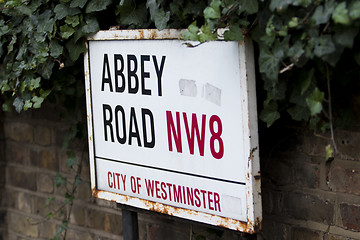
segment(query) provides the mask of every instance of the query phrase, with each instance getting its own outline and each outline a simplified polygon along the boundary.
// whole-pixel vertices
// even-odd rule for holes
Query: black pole
[[[137,212],[131,211],[126,209],[122,209],[122,213],[123,231],[123,239],[126,240],[137,240],[139,239],[138,228],[138,221]]]

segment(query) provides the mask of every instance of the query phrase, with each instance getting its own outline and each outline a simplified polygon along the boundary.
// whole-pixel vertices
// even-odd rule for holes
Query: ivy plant
[[[1,0],[0,5],[0,86],[2,97],[5,101],[2,107],[4,111],[13,108],[18,112],[32,108],[39,108],[44,100],[51,93],[69,94],[74,92],[74,81],[81,81],[81,74],[75,75],[73,68],[78,69],[82,60],[81,55],[85,50],[84,38],[101,29],[107,29],[111,26],[118,26],[123,29],[134,28],[187,28],[184,39],[203,42],[219,39],[216,29],[225,28],[224,40],[242,40],[244,36],[250,37],[257,43],[258,51],[257,59],[258,69],[265,94],[260,119],[270,126],[283,115],[288,115],[294,120],[308,122],[313,129],[318,128],[325,130],[329,128],[329,124],[324,124],[324,118],[330,119],[330,113],[325,103],[333,104],[338,107],[336,101],[339,85],[345,92],[347,84],[357,80],[359,73],[360,54],[359,47],[360,0],[345,1],[329,0],[281,0],[259,1],[235,0],[202,0],[190,1],[186,0],[174,1],[152,0],[135,1],[131,0],[60,0],[56,1],[42,0]],[[339,105],[343,111],[334,111],[337,115],[350,116],[346,109]],[[330,91],[335,90],[334,97],[330,99]]]

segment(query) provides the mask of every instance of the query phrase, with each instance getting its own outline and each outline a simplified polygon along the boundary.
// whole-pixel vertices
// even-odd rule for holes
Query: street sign
[[[88,39],[87,44],[88,50],[85,56],[85,66],[91,183],[93,196],[140,208],[152,210],[179,217],[250,233],[258,231],[262,223],[260,188],[260,176],[255,87],[254,62],[251,42],[214,41],[201,44],[180,40],[181,33],[176,30],[116,30],[112,31],[100,31]]]

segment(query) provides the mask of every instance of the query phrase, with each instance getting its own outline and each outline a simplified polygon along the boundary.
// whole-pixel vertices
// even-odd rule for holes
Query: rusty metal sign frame
[[[248,154],[247,165],[246,187],[247,191],[246,197],[247,211],[247,222],[206,213],[172,206],[160,203],[120,194],[108,191],[98,190],[96,183],[96,169],[94,155],[95,149],[94,145],[93,124],[92,101],[90,69],[90,63],[88,42],[90,41],[151,39],[162,40],[181,40],[181,30],[170,29],[159,31],[155,29],[143,29],[141,30],[116,30],[100,31],[87,39],[87,51],[84,57],[87,116],[89,151],[91,182],[92,195],[97,198],[108,200],[138,208],[149,210],[187,219],[197,221],[208,224],[227,228],[238,231],[252,234],[260,231],[262,224],[262,209],[261,205],[260,172],[257,121],[256,102],[254,59],[252,42],[248,39],[238,43],[239,47],[240,63],[240,69],[246,69],[246,72],[241,73],[242,77],[246,79],[244,87],[249,90],[247,96],[243,101],[243,105],[241,110],[248,113],[243,120],[249,125],[243,128],[245,136],[249,136],[246,143],[247,149],[251,149]]]

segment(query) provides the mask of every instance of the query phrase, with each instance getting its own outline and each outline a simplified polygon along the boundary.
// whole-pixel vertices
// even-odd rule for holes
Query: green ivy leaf
[[[33,104],[30,100],[26,100],[24,104],[23,108],[25,111],[31,108],[32,108]]]
[[[31,100],[33,103],[33,108],[40,108],[42,103],[43,103],[44,99],[44,98],[36,96],[34,96]]]
[[[30,14],[31,16],[33,12],[32,9],[25,5],[22,5],[18,7],[17,10],[24,15],[30,16]]]
[[[204,17],[208,19],[217,19],[221,17],[220,10],[220,8],[216,8],[216,9],[212,7],[207,7],[204,11]]]
[[[39,76],[38,78],[32,79],[30,81],[28,88],[30,91],[34,91],[32,90],[36,89],[40,87],[41,78]]]
[[[199,39],[198,32],[199,34],[199,28],[198,28],[195,20],[191,25],[188,26],[187,31],[184,32],[183,35],[184,40],[198,41]]]
[[[271,52],[269,48],[265,47],[264,47],[260,49],[259,64],[260,68],[260,72],[265,74],[269,79],[273,81],[277,81],[278,77],[279,69],[279,64],[282,59],[284,55],[284,49],[283,49],[279,47],[275,49],[272,50],[276,52]]]
[[[67,49],[71,60],[74,62],[79,58],[80,54],[84,53],[86,51],[86,47],[84,43],[82,42],[73,43],[75,42],[71,40],[66,44],[66,47]]]
[[[329,160],[329,158],[333,156],[333,152],[334,152],[330,144],[326,146],[325,149],[325,159],[328,160]]]
[[[329,54],[335,51],[335,44],[333,43],[332,36],[330,35],[323,35],[317,38],[313,38],[313,39],[315,43],[314,54],[319,57],[321,57],[327,54]]]
[[[241,41],[243,40],[243,36],[241,28],[237,25],[235,24],[231,24],[229,28],[224,34],[225,41],[226,40]]]
[[[67,16],[65,20],[65,23],[72,26],[73,27],[77,27],[75,26],[79,25],[80,21],[79,20],[79,16],[77,15],[73,16]]]
[[[11,112],[11,103],[10,102],[6,102],[2,104],[2,110],[5,112]]]
[[[87,5],[85,11],[86,13],[90,13],[104,10],[113,2],[110,0],[90,0],[90,1]]]
[[[353,1],[352,2],[349,7],[349,15],[353,21],[354,20],[355,20],[360,18],[360,1],[355,0]]]
[[[146,6],[149,10],[151,18],[151,20],[153,20],[157,29],[161,30],[165,29],[170,18],[170,12],[165,12],[163,8],[160,7],[160,4],[157,3],[156,0],[147,0],[146,2]]]
[[[261,112],[259,118],[267,124],[267,127],[270,127],[274,122],[280,118],[280,114],[278,111],[278,106],[276,102],[272,101],[267,104],[264,105],[264,109]]]
[[[346,7],[346,2],[341,2],[343,3],[338,4],[335,9],[332,15],[332,19],[333,19],[335,23],[337,23],[345,25],[349,25],[350,23],[350,19],[348,14],[348,10]]]
[[[16,111],[19,113],[23,110],[24,102],[23,100],[18,97],[16,97],[13,102],[13,106],[14,106]]]
[[[241,10],[247,12],[249,14],[253,14],[258,12],[259,8],[259,4],[257,0],[241,0],[240,2]]]
[[[38,22],[37,27],[37,32],[42,33],[40,34],[47,33],[52,33],[54,28],[55,20],[56,19],[52,18],[52,12],[49,10],[46,11],[38,16],[37,19]]]
[[[54,11],[56,15],[56,19],[59,20],[60,20],[66,17],[67,16],[72,16],[80,13],[80,10],[77,8],[71,8],[64,4],[61,3],[55,6]]]
[[[299,105],[295,105],[287,110],[287,111],[294,120],[299,121],[305,120],[306,121],[308,120],[310,116],[310,112],[309,112],[308,108]]]
[[[130,5],[124,5],[126,4],[117,6],[117,10],[116,15],[123,16],[117,19],[121,25],[128,25],[132,26],[133,25],[137,27],[143,26],[144,23],[148,21],[148,12],[146,6],[146,4],[139,4],[137,8],[134,9],[134,7]]]
[[[294,59],[294,62],[298,62],[297,61],[305,52],[303,43],[299,40],[289,48],[287,52],[287,56],[288,56]]]
[[[307,77],[302,80],[301,85],[301,95],[303,95],[308,89],[312,81],[315,71],[315,70],[313,67],[308,73]]]
[[[87,0],[72,0],[70,4],[71,9],[72,8],[74,8],[78,7],[83,8],[87,2]]]
[[[46,90],[40,89],[40,96],[45,99],[52,91],[50,90]]]
[[[37,69],[38,73],[42,75],[41,76],[45,79],[50,79],[54,65],[55,63],[53,61],[49,60],[48,61],[44,63],[39,65]]]
[[[312,117],[322,112],[322,102],[324,98],[324,93],[322,92],[317,88],[315,88],[311,95],[309,95],[306,99],[307,104],[309,108]]]
[[[55,199],[52,195],[51,197],[48,197],[45,203],[45,206],[49,206],[51,202]]]
[[[16,43],[17,39],[16,35],[12,35],[11,41],[8,46],[8,53],[12,52],[14,48],[14,44]]]
[[[48,218],[50,219],[54,218],[54,213],[53,212],[49,212],[47,215]]]
[[[82,183],[83,181],[80,176],[81,175],[76,175],[74,185],[74,187],[76,187]]]
[[[77,165],[78,160],[76,155],[74,151],[69,151],[67,152],[66,167],[70,169],[74,167],[73,166]]]
[[[325,2],[325,4],[324,5],[320,5],[316,8],[314,13],[311,18],[315,23],[317,25],[323,24],[328,22],[335,8],[336,4],[337,3],[333,0],[332,0]]]
[[[162,30],[166,28],[167,26],[167,24],[170,19],[170,12],[161,11],[157,11],[154,17],[154,19],[155,25],[158,30]]]
[[[299,18],[297,17],[292,17],[288,24],[289,27],[292,28],[296,28],[299,24]]]
[[[347,29],[349,28],[343,29],[342,29],[334,34],[334,41],[338,44],[348,48],[352,48],[353,46],[354,40],[357,35],[359,32],[359,28],[354,27],[354,28]]]
[[[201,28],[201,34],[199,36],[199,41],[202,42],[211,41],[215,41],[217,38],[217,34],[216,32],[212,32],[209,26],[210,25],[203,25]]]
[[[65,199],[64,204],[68,205],[72,203],[74,201],[75,197],[74,196],[67,193],[65,193]]]
[[[52,58],[57,58],[62,54],[63,50],[63,46],[61,45],[60,44],[57,40],[52,40],[50,43],[50,56],[54,57]]]
[[[66,186],[67,182],[67,179],[61,176],[60,173],[57,173],[54,179],[57,189],[58,188],[61,186]]]
[[[60,27],[60,33],[62,38],[67,39],[76,32],[75,31],[72,27],[71,27],[68,25],[66,24]]]
[[[86,25],[83,26],[81,30],[84,34],[88,34],[96,32],[100,29],[99,24],[96,18],[95,17],[91,17],[91,18],[86,19]]]

